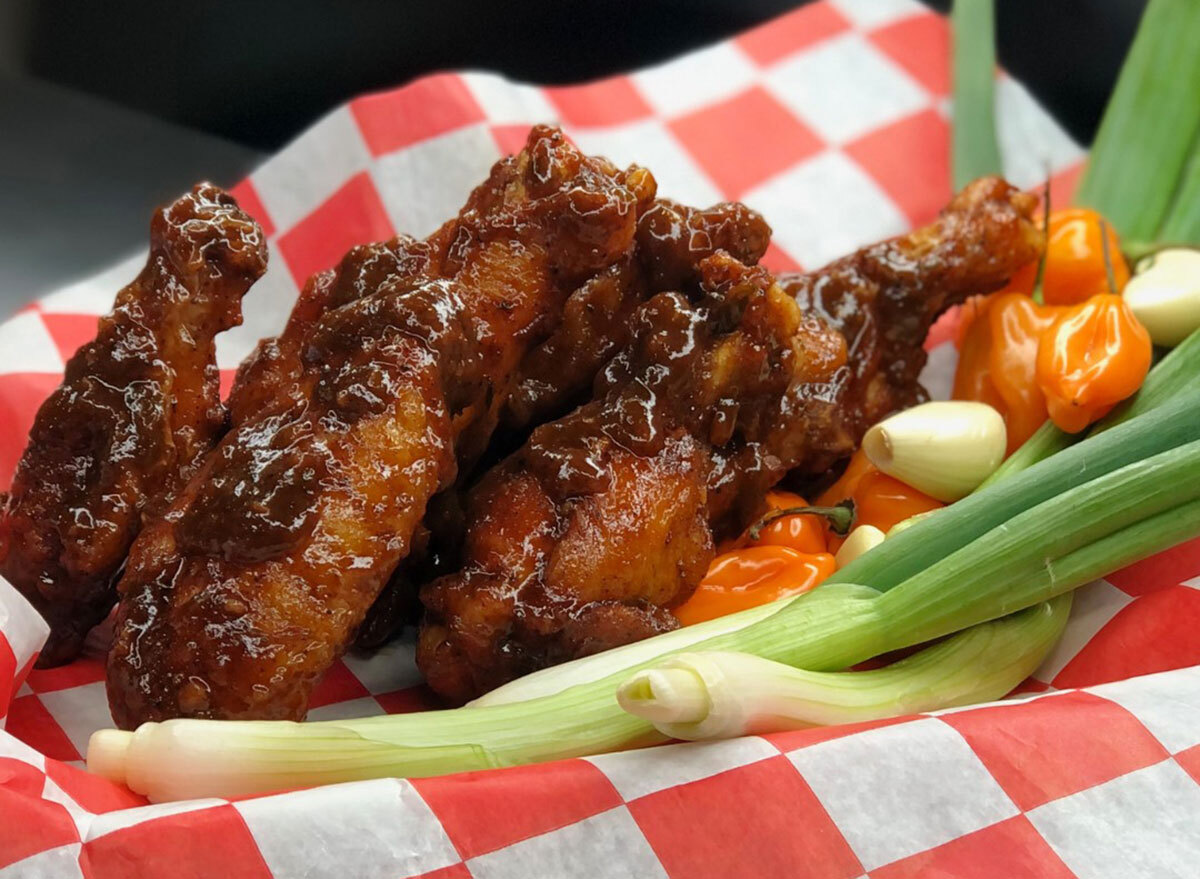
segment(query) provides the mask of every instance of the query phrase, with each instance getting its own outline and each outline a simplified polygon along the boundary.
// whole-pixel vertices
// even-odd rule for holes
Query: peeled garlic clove
[[[1137,273],[1129,280],[1122,294],[1125,301],[1135,316],[1145,327],[1156,345],[1171,346],[1176,345],[1200,327],[1200,251],[1184,248],[1168,248],[1139,262]]]
[[[861,448],[879,470],[940,501],[953,502],[972,492],[998,467],[1004,457],[1007,441],[1003,418],[995,409],[983,403],[963,401],[927,402],[894,415],[868,429]]]
[[[839,570],[849,564],[863,554],[881,543],[885,540],[885,534],[880,529],[870,525],[862,525],[855,528],[843,543],[836,554],[835,559],[836,565]]]

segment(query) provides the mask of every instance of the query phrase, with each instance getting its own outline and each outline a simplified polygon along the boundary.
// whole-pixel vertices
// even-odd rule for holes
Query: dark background
[[[84,272],[100,268],[139,244],[150,208],[202,176],[230,184],[324,112],[359,92],[397,85],[431,70],[462,68],[489,69],[539,84],[575,82],[647,65],[730,35],[801,4],[790,0],[320,0],[273,3],[233,0],[180,3],[169,0],[0,0],[0,313]],[[1077,140],[1089,142],[1146,0],[997,0],[999,60],[1035,94]],[[944,11],[950,3],[930,0],[929,4]]]

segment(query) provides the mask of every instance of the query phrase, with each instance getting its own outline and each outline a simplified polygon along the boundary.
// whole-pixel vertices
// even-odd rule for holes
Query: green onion
[[[1187,245],[1200,244],[1200,133],[1193,143],[1191,157],[1175,195],[1173,203],[1159,231],[1158,239],[1164,242]]]
[[[1150,0],[1096,137],[1091,156],[1075,199],[1078,203],[1094,207],[1114,224],[1124,239],[1151,240],[1157,238],[1200,128],[1200,100],[1196,100],[1200,71],[1200,4],[1192,0]]]
[[[1126,465],[1029,508],[888,590],[879,598],[880,608],[900,605],[883,617],[886,626],[904,631],[895,633],[910,646],[945,635],[960,628],[1017,610],[1058,593],[1025,597],[1030,585],[1038,583],[1048,563],[1150,517],[1200,498],[1200,439]],[[946,630],[942,619],[947,608],[959,626]],[[982,576],[990,588],[977,589]],[[1189,524],[1200,532],[1200,518]]]
[[[1106,450],[1114,437],[1149,454],[1148,435],[1173,439],[1150,458],[1091,472],[1104,474],[1045,500],[1037,489],[1049,476],[1042,464],[942,511],[932,523],[979,498],[998,498],[1009,485],[1023,484],[1027,503],[1012,503],[1020,512],[990,526],[984,534],[916,576],[880,577],[885,593],[853,583],[833,583],[786,602],[751,624],[698,643],[697,650],[739,650],[816,671],[833,671],[898,648],[927,641],[1048,600],[1112,570],[1200,533],[1200,439],[1180,436],[1173,422],[1182,415],[1200,428],[1200,396],[1189,394],[1124,425],[1087,440],[1059,455],[1085,467],[1110,459],[1078,451]],[[323,734],[394,746],[361,754],[379,775],[416,776],[585,755],[663,741],[651,725],[620,710],[615,695],[619,684],[650,663],[628,666],[619,649],[578,661],[600,676],[577,684],[542,698],[492,706],[303,725],[276,722],[250,723],[180,720],[144,725],[132,734],[97,733],[89,750],[90,765],[156,800],[258,791],[283,783],[279,776],[251,771],[261,757],[278,766],[292,736],[306,743],[300,757],[288,765],[287,786],[333,781],[313,738]],[[926,524],[920,522],[845,569],[859,568]],[[654,662],[667,653],[662,636],[631,646],[660,652]],[[330,739],[330,758],[342,745]],[[371,769],[355,765],[356,779]]]
[[[971,627],[884,668],[866,671],[813,672],[745,653],[711,652],[679,654],[630,678],[618,691],[618,701],[627,712],[651,722],[661,734],[675,739],[701,740],[767,733],[813,726],[859,722],[994,700],[1003,697],[1034,671],[1057,642],[1068,618],[1072,597],[1069,593],[1012,615]]]
[[[975,179],[983,176],[1002,173],[1002,163],[996,139],[994,115],[995,46],[994,41],[994,10],[992,0],[954,0],[951,16],[954,58],[952,155],[953,187],[958,191]]]

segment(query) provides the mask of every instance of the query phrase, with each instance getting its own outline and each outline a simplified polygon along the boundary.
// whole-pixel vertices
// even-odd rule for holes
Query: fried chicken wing
[[[795,297],[805,311],[816,314],[846,337],[850,357],[845,372],[837,377],[839,389],[820,421],[801,468],[808,473],[820,473],[853,452],[866,428],[892,412],[921,402],[925,397],[917,379],[927,359],[923,346],[931,324],[944,310],[974,294],[991,292],[1003,286],[1015,269],[1035,259],[1042,247],[1042,234],[1029,220],[1037,203],[1036,196],[1016,190],[997,176],[975,180],[954,197],[935,222],[904,236],[865,248],[812,273],[780,276],[780,285]]]
[[[633,340],[603,372],[594,401],[558,421],[540,426],[524,447],[484,477],[470,497],[464,567],[421,591],[426,614],[418,644],[417,661],[432,687],[447,699],[461,702],[522,674],[675,627],[670,608],[688,599],[712,558],[716,540],[738,533],[759,510],[764,492],[790,470],[812,471],[850,453],[868,424],[917,397],[924,335],[940,310],[972,293],[994,290],[1038,253],[1039,237],[1029,218],[1035,202],[1000,181],[985,179],[966,189],[934,225],[869,248],[810,275],[788,280],[787,291],[759,269],[748,269],[723,254],[704,261],[698,302],[677,293],[660,295],[638,310]]]
[[[501,420],[501,430],[484,459],[496,462],[518,447],[530,427],[561,415],[590,398],[596,374],[629,339],[635,309],[653,294],[698,283],[700,261],[722,249],[746,264],[756,264],[765,251],[772,232],[760,214],[738,203],[722,203],[700,210],[661,199],[639,216],[634,253],[590,279],[567,299],[559,328],[525,356],[520,365],[515,390],[509,397]],[[425,521],[430,537],[427,553],[412,553],[373,606],[356,639],[356,646],[369,649],[386,642],[406,624],[418,621],[420,608],[415,586],[457,567],[464,530],[462,494],[472,471],[460,457],[460,478],[456,484],[433,499]]]
[[[161,518],[147,527],[130,552],[108,672],[108,692],[114,719],[123,727],[174,716],[301,719],[312,686],[346,646],[389,576],[409,551],[430,497],[455,481],[459,456],[475,458],[499,420],[525,353],[555,330],[568,293],[629,256],[638,216],[653,202],[654,178],[639,168],[622,173],[605,160],[583,157],[554,129],[536,128],[521,155],[500,161],[457,216],[427,241],[428,264],[409,275],[383,270],[381,288],[334,303],[339,278],[315,282],[310,294],[315,319],[302,315],[258,367],[276,378],[277,391],[254,406],[237,406],[235,424]]]
[[[96,339],[82,347],[67,364],[62,384],[39,409],[6,504],[0,505],[0,571],[50,622],[51,633],[38,665],[56,665],[76,657],[89,630],[106,616],[117,597],[112,583],[144,518],[158,512],[167,497],[188,478],[224,428],[225,414],[220,402],[213,337],[241,321],[240,299],[267,268],[265,235],[228,194],[209,184],[203,184],[153,216],[149,259],[137,278],[118,293],[113,311],[101,319]]]

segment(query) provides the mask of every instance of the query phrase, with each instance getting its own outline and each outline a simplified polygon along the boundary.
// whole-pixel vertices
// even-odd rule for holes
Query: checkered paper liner
[[[0,827],[0,879],[11,877],[441,877],[834,877],[1195,876],[1200,853],[1200,543],[1195,541],[1080,589],[1064,640],[1016,698],[1000,704],[868,724],[660,748],[511,769],[411,781],[387,779],[254,798],[155,805],[80,768],[89,733],[110,724],[103,684],[104,629],[94,634],[84,657],[63,669],[30,670],[46,627],[13,589],[0,585]],[[946,22],[910,0],[834,0],[811,5],[728,41],[641,72],[578,87],[538,88],[479,73],[437,75],[394,91],[361,97],[331,113],[233,190],[269,234],[273,267],[246,299],[246,324],[220,339],[219,362],[225,382],[258,338],[279,328],[305,277],[332,264],[350,245],[406,231],[423,236],[452,214],[498,156],[518,148],[531,122],[558,121],[582,149],[651,168],[663,194],[696,205],[737,198],[764,212],[776,231],[766,263],[779,270],[810,266],[930,219],[948,198],[948,34]],[[59,380],[63,365],[144,258],[140,256],[43,299],[0,327],[0,486],[8,483],[37,407]],[[431,703],[412,662],[412,644],[400,641],[372,657],[347,655],[314,693],[312,720],[420,710]],[[1000,133],[1008,178],[1034,186],[1050,171],[1060,200],[1071,186],[1083,154],[1011,78],[998,79]],[[932,338],[927,384],[944,394],[955,355],[942,324]]]

